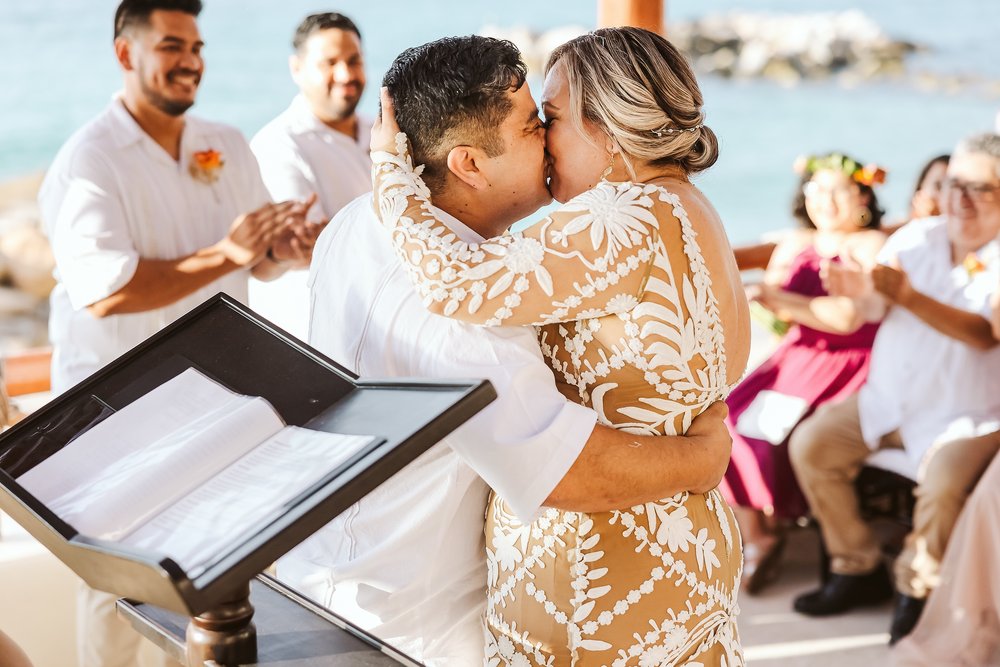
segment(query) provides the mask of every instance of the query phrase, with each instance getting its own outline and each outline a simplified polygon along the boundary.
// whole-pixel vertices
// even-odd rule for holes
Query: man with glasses
[[[1000,135],[976,135],[960,143],[951,161],[942,198],[943,216],[913,221],[891,236],[879,255],[880,264],[868,272],[842,265],[831,266],[827,279],[829,292],[861,299],[867,313],[880,313],[882,323],[874,343],[869,378],[858,394],[840,403],[825,405],[797,427],[790,440],[790,458],[831,557],[831,577],[821,588],[796,598],[795,610],[811,616],[838,614],[860,606],[880,603],[892,596],[892,588],[875,536],[860,516],[853,481],[868,456],[877,448],[903,448],[918,479],[912,531],[895,565],[895,586],[899,593],[889,635],[892,644],[912,630],[938,577],[939,562],[964,501],[1000,447],[1000,346],[990,324],[991,303],[1000,283]]]

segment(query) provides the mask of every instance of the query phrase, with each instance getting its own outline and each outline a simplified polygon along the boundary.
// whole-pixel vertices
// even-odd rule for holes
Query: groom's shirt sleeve
[[[558,391],[552,371],[544,362],[532,328],[510,327],[482,328],[454,323],[459,327],[469,327],[469,334],[450,355],[463,377],[481,377],[490,379],[499,397],[447,439],[459,456],[483,478],[508,504],[522,522],[530,522],[537,516],[542,505],[576,460],[592,433],[597,421],[597,414],[592,410],[569,400]]]

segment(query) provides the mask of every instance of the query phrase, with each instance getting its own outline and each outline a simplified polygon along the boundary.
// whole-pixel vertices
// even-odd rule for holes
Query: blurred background
[[[878,162],[890,175],[878,194],[891,222],[905,218],[915,178],[928,157],[949,151],[963,135],[994,129],[1000,107],[1000,3],[977,0],[903,0],[860,4],[842,0],[757,0],[750,4],[729,0],[668,0],[665,12],[666,35],[688,52],[698,71],[706,103],[707,121],[721,139],[721,160],[696,181],[718,208],[734,244],[748,243],[793,225],[789,204],[798,181],[791,167],[797,155],[840,150],[864,162]],[[51,287],[51,256],[40,230],[35,195],[44,170],[69,136],[104,108],[122,82],[112,50],[112,18],[118,0],[0,0],[0,269],[0,358],[17,355],[26,378],[47,378],[48,353],[29,351],[46,345],[47,294]],[[537,96],[546,51],[597,25],[597,0],[506,0],[500,4],[465,0],[342,0],[330,4],[306,0],[207,0],[200,24],[206,44],[206,70],[194,114],[235,125],[249,137],[286,107],[295,92],[287,67],[292,30],[307,13],[335,10],[347,14],[360,26],[366,54],[368,86],[359,111],[372,116],[376,110],[379,82],[390,61],[403,49],[447,35],[478,33],[510,38],[522,48],[534,73],[529,83]],[[816,577],[815,540],[806,534],[787,567],[794,572],[766,598],[746,598],[741,626],[748,657],[760,666],[886,664],[886,609],[875,609],[829,622],[807,621],[789,611],[790,596]],[[71,664],[73,648],[67,641],[74,613],[69,600],[73,580],[67,571],[7,519],[0,528],[0,590],[21,605],[0,604],[0,625],[26,646],[38,665]],[[30,395],[48,388],[33,381],[18,384],[17,393]],[[32,399],[18,399],[23,411],[33,409]],[[15,380],[8,364],[8,387]]]
[[[721,160],[699,182],[719,208],[735,241],[754,239],[764,231],[788,224],[787,201],[794,184],[790,165],[798,153],[839,149],[885,165],[891,173],[883,193],[891,214],[902,215],[912,182],[925,157],[949,150],[958,138],[976,129],[991,129],[1000,103],[1000,3],[969,0],[853,3],[842,0],[758,0],[750,4],[723,0],[668,0],[665,13],[667,36],[678,38],[693,21],[702,24],[701,34],[720,34],[724,43],[726,27],[745,26],[744,44],[730,44],[730,50],[749,50],[749,37],[759,37],[747,59],[751,68],[769,54],[818,44],[819,51],[833,32],[833,51],[852,39],[858,44],[877,43],[872,27],[891,40],[916,46],[918,50],[904,55],[899,70],[889,60],[881,71],[866,63],[822,77],[823,66],[816,68],[817,78],[797,78],[775,66],[764,76],[747,75],[729,78],[708,71],[712,58],[697,58],[709,121],[723,142]],[[586,0],[506,0],[502,3],[436,0],[432,2],[349,0],[323,4],[310,0],[207,0],[201,23],[206,44],[206,71],[195,112],[205,117],[234,124],[249,136],[284,108],[295,91],[287,70],[291,32],[307,12],[336,9],[355,19],[363,34],[369,84],[360,110],[374,113],[381,75],[400,50],[443,36],[478,32],[512,37],[524,48],[524,36],[566,28],[565,37],[595,27],[597,2]],[[0,3],[0,85],[6,103],[0,106],[0,181],[43,170],[67,136],[101,110],[121,84],[112,49],[111,23],[116,0],[36,0]],[[723,71],[729,56],[723,53],[714,64]]]
[[[993,127],[1000,103],[1000,4],[970,0],[852,3],[845,0],[759,0],[749,5],[728,0],[667,1],[665,33],[688,51],[698,70],[706,102],[707,121],[721,139],[721,159],[697,180],[718,208],[734,243],[746,243],[792,224],[788,206],[796,181],[790,165],[802,153],[840,150],[887,168],[890,177],[879,193],[889,221],[903,218],[915,177],[927,157],[950,150],[961,136]],[[121,84],[112,49],[112,18],[117,0],[0,2],[0,86],[5,104],[0,105],[0,277],[9,289],[0,289],[0,314],[28,314],[25,321],[9,316],[0,323],[0,346],[21,347],[42,343],[37,322],[44,319],[44,294],[48,287],[42,244],[10,234],[38,217],[31,203],[40,176],[66,138],[103,108]],[[312,0],[207,0],[201,23],[206,46],[206,72],[194,113],[238,126],[248,137],[286,107],[295,90],[286,68],[292,31],[306,13],[335,9],[355,19],[363,34],[369,82],[360,110],[370,115],[376,111],[378,84],[389,63],[402,49],[446,35],[480,33],[512,38],[524,51],[533,70],[532,89],[538,95],[544,54],[555,45],[596,26],[597,0],[508,0],[498,3],[439,0],[424,2],[352,0],[321,4]]]

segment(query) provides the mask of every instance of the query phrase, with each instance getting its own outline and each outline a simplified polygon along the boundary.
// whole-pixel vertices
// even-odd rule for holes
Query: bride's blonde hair
[[[690,175],[711,167],[718,159],[718,141],[714,132],[704,124],[703,99],[693,71],[684,56],[665,38],[644,29],[624,27],[599,29],[565,43],[552,52],[545,69],[546,74],[558,64],[562,64],[568,81],[571,120],[582,130],[584,118],[606,132],[620,149],[627,168],[634,179],[635,173],[630,158],[648,161],[657,166],[677,165]]]

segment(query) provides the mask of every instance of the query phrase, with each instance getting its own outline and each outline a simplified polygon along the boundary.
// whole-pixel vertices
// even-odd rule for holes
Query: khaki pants
[[[794,470],[814,516],[820,525],[824,541],[831,557],[831,571],[837,574],[857,575],[873,571],[881,560],[880,548],[871,529],[861,518],[853,482],[871,451],[862,438],[856,395],[840,403],[824,405],[796,428],[791,437],[789,451]],[[914,526],[895,565],[896,588],[903,594],[923,599],[936,585],[940,560],[966,498],[1000,447],[999,432],[985,436],[951,441],[936,445],[926,456],[915,493]],[[880,448],[903,447],[897,432],[883,437]]]
[[[78,663],[80,667],[138,667],[141,663],[153,667],[180,667],[177,663],[169,659],[158,649],[147,651],[146,659],[140,662],[140,646],[144,640],[126,621],[118,617],[116,609],[117,596],[92,589],[79,580],[77,594],[77,637]]]

